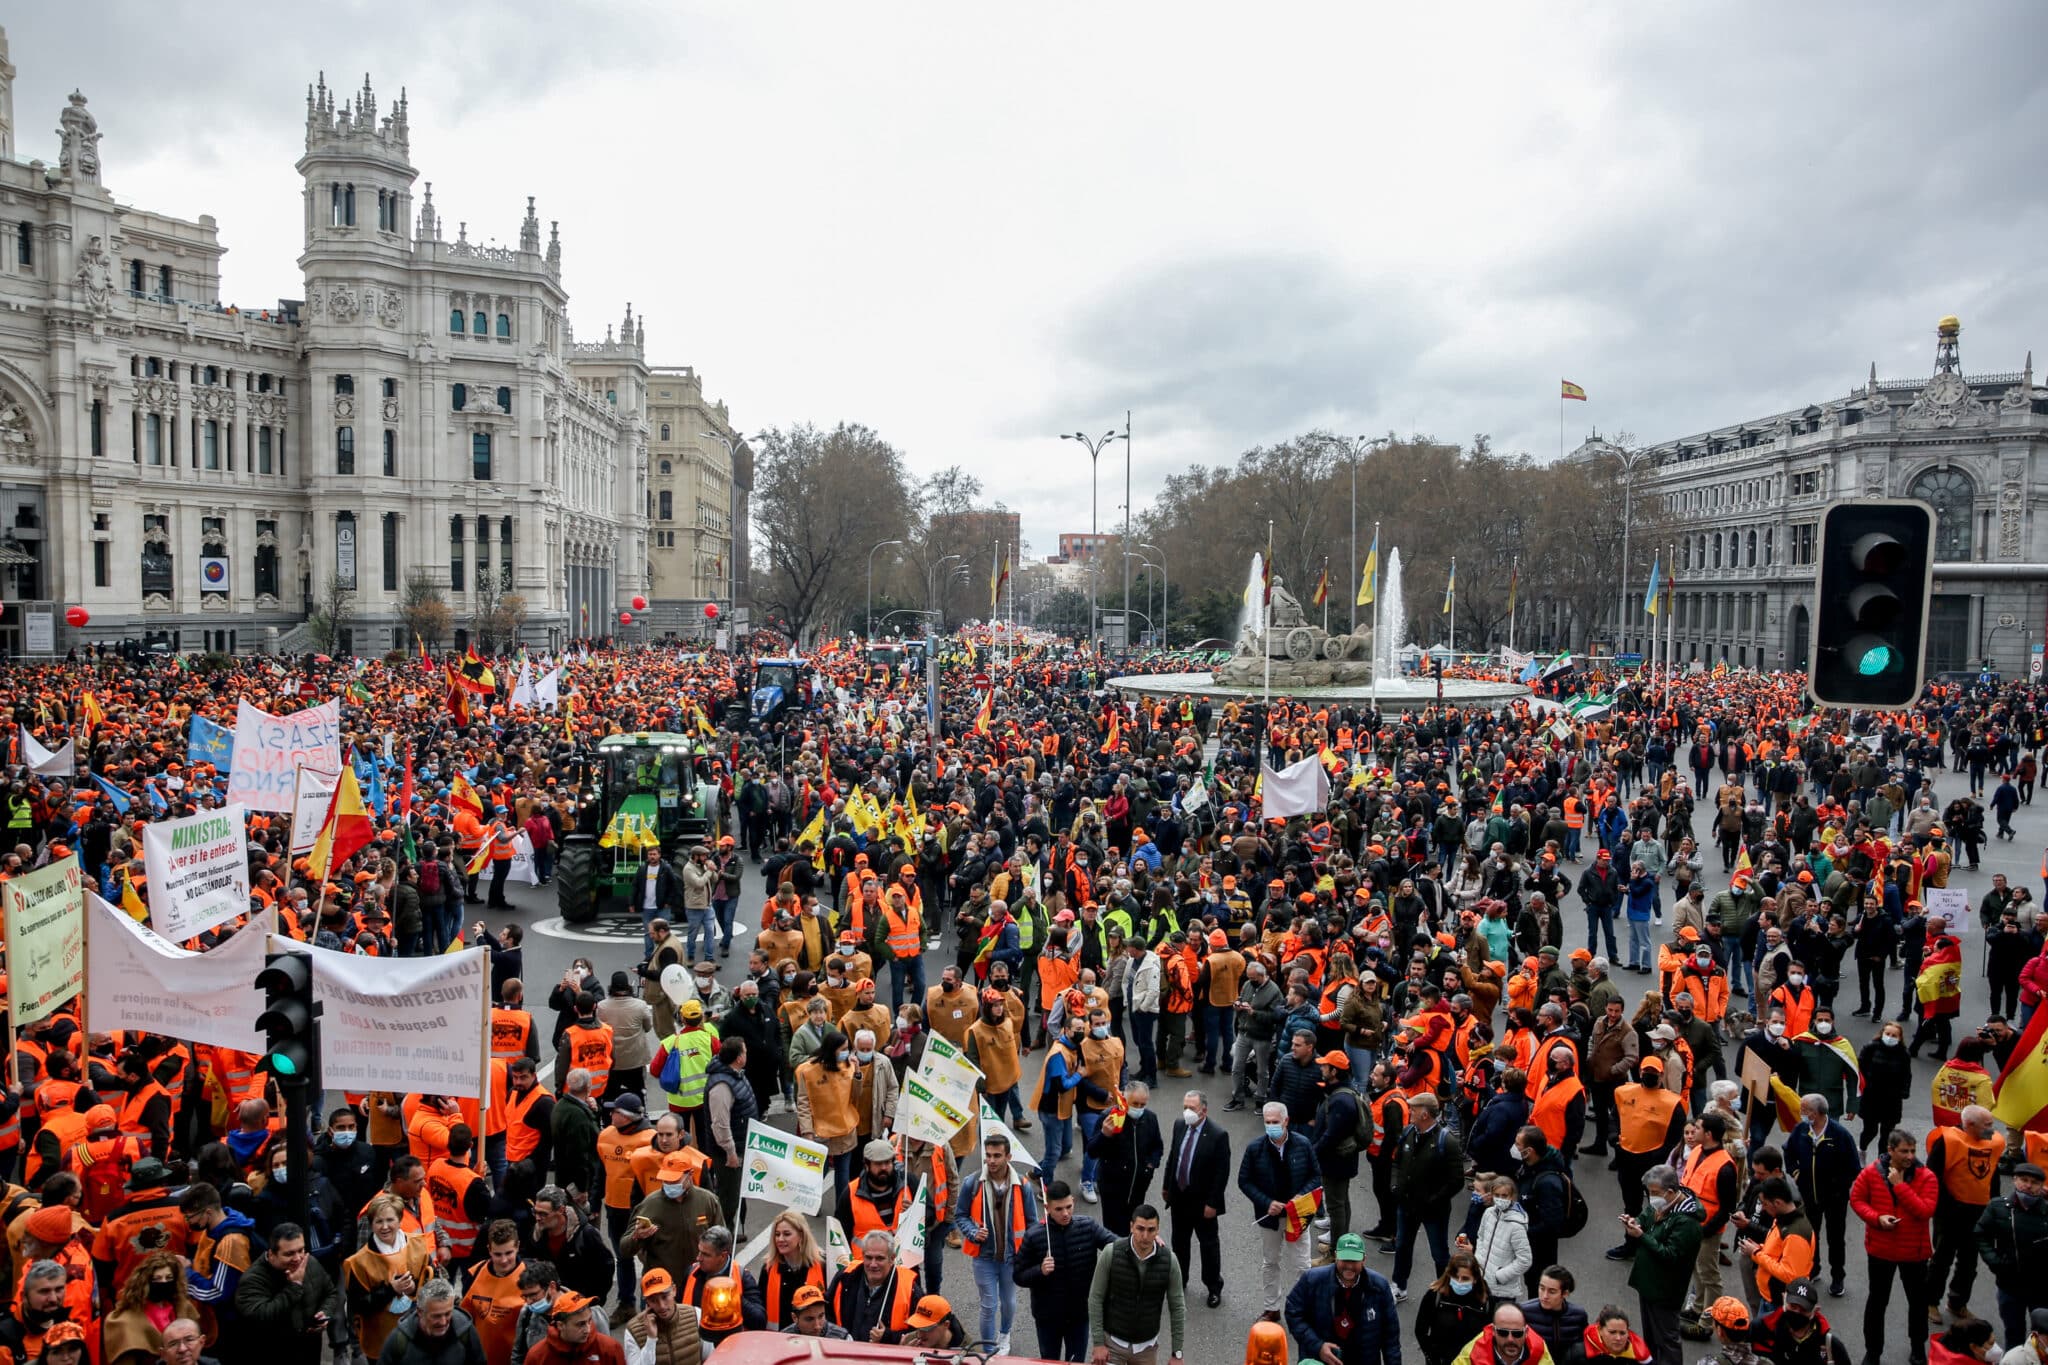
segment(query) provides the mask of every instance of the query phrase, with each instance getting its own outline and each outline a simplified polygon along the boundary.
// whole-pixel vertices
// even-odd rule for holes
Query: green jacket
[[[1683,1303],[1694,1271],[1697,1254],[1703,1237],[1700,1203],[1689,1191],[1681,1191],[1676,1203],[1653,1221],[1644,1221],[1628,1282],[1642,1297],[1646,1305],[1678,1309]]]
[[[1752,885],[1749,889],[1739,892],[1731,887],[1717,894],[1709,904],[1708,913],[1720,923],[1725,937],[1732,939],[1740,936],[1749,917],[1761,910],[1762,894]]]

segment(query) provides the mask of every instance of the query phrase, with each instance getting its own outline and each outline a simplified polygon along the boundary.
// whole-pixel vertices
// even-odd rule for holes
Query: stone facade
[[[651,468],[649,527],[650,627],[658,633],[701,634],[707,626],[702,609],[707,602],[729,608],[735,596],[736,549],[745,519],[746,493],[737,476],[741,460],[751,469],[751,456],[744,437],[735,431],[725,404],[705,399],[701,376],[691,367],[656,368],[650,376],[649,441]]]
[[[307,90],[300,297],[263,309],[227,306],[220,297],[221,242],[212,216],[190,222],[118,204],[105,186],[96,123],[80,93],[61,111],[56,165],[20,160],[0,147],[0,598],[0,645],[12,652],[133,636],[189,648],[304,647],[302,623],[333,581],[354,585],[348,645],[360,653],[410,647],[397,612],[407,576],[419,571],[446,595],[459,631],[506,592],[526,601],[525,641],[541,648],[608,631],[621,605],[648,587],[645,324],[631,313],[599,343],[574,341],[559,240],[528,198],[513,247],[474,240],[465,221],[451,235],[411,159],[406,98],[382,112],[371,85],[340,101],[322,80]],[[12,138],[10,67],[0,37],[0,135]],[[63,609],[75,603],[91,614],[82,631],[64,626]],[[54,637],[41,639],[46,612],[55,612]]]
[[[1633,480],[1639,532],[1645,507],[1658,507],[1669,528],[1653,535],[1676,597],[1670,621],[1646,616],[1641,608],[1653,549],[1638,535],[1619,649],[1650,654],[1650,632],[1673,630],[1678,661],[1802,669],[1807,663],[1820,514],[1830,502],[1861,497],[1918,497],[1936,507],[1935,598],[1930,615],[1927,672],[1990,664],[2010,675],[2024,671],[2048,620],[2048,392],[2034,387],[2031,353],[2017,373],[1965,375],[1959,361],[1960,324],[1947,317],[1937,327],[1935,369],[1926,379],[1880,380],[1875,371],[1840,398],[1650,446]],[[1596,436],[1572,454],[1576,459],[1612,459],[1619,453]],[[1616,602],[1604,626],[1613,641]]]

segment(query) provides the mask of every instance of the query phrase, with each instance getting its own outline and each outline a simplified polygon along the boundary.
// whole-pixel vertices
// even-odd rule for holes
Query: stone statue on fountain
[[[1300,687],[1365,684],[1372,682],[1372,633],[1369,626],[1353,634],[1332,634],[1308,622],[1300,602],[1286,589],[1284,579],[1277,575],[1272,578],[1263,631],[1257,618],[1244,626],[1231,659],[1214,670],[1215,681],[1231,686],[1258,687],[1266,682],[1269,672],[1272,687],[1277,691]]]

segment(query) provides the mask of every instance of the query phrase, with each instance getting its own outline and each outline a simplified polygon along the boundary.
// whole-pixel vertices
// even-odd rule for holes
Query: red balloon
[[[648,602],[644,596],[636,595],[631,600],[631,606],[634,611],[643,611],[647,608]]]
[[[630,612],[621,612],[618,619],[621,625],[632,625],[634,618]]]
[[[84,607],[74,605],[68,608],[65,614],[65,618],[68,624],[74,628],[86,626],[90,618],[88,611]]]
[[[719,614],[719,607],[714,603],[706,603],[704,607],[703,612],[706,618],[715,620]]]

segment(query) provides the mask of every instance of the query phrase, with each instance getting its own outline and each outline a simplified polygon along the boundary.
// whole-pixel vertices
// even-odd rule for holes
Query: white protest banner
[[[928,1177],[921,1176],[914,1196],[898,1223],[898,1229],[907,1229],[899,1246],[897,1264],[901,1266],[921,1267],[926,1262],[926,1229],[927,1223]]]
[[[272,935],[273,951],[308,951],[312,958],[315,999],[324,1006],[320,1022],[322,1079],[331,1090],[389,1090],[483,1099],[487,1061],[489,972],[483,948],[421,958],[372,957],[303,945]]]
[[[287,813],[293,809],[297,769],[303,766],[338,773],[341,767],[341,730],[339,698],[284,716],[270,715],[245,700],[239,703],[233,754],[229,773],[228,799],[258,810]]]
[[[827,1177],[827,1148],[822,1144],[755,1124],[748,1129],[740,1196],[784,1205],[798,1212],[815,1215],[820,1209]]]
[[[9,976],[8,999],[12,1029],[17,1030],[51,1015],[57,1007],[79,994],[84,984],[86,954],[84,889],[76,853],[36,871],[8,879],[0,889]]]
[[[251,1052],[261,1050],[262,1037],[255,1024],[264,1007],[263,994],[251,986],[264,964],[267,945],[263,921],[254,919],[209,952],[190,952],[172,943],[95,894],[87,892],[87,939],[93,968],[86,989],[87,1016],[96,1028],[139,1030],[195,1043]]]
[[[250,897],[245,810],[239,805],[229,805],[178,820],[145,824],[143,841],[152,927],[172,942],[183,942],[249,910]]]
[[[507,875],[508,881],[523,882],[529,885],[539,885],[539,880],[530,837],[522,831],[515,836],[510,869]]]
[[[1017,1136],[1001,1119],[983,1096],[979,1106],[979,1119],[981,1127],[981,1138],[984,1143],[994,1137],[1002,1137],[1008,1141],[1012,1163],[1036,1171],[1039,1165],[1025,1148]]]
[[[927,1034],[925,1049],[917,1073],[935,1093],[962,1109],[970,1107],[983,1074],[966,1056],[964,1050],[937,1033]]]
[[[310,852],[315,844],[332,802],[334,792],[339,783],[339,774],[302,766],[296,773],[292,814],[290,851],[293,857]]]
[[[35,774],[48,777],[73,777],[75,769],[73,741],[67,739],[59,750],[51,752],[38,743],[24,725],[19,730],[21,761]]]
[[[916,1072],[905,1076],[900,1093],[894,1125],[896,1131],[913,1139],[938,1145],[950,1142],[954,1135],[971,1120],[971,1115],[962,1108],[941,1097]]]
[[[1328,775],[1318,757],[1311,755],[1279,771],[1262,764],[1262,780],[1260,788],[1261,813],[1263,820],[1276,820],[1302,814],[1310,814],[1326,810],[1331,802]]]
[[[1957,887],[1943,888],[1925,887],[1923,891],[1924,910],[1927,916],[1941,915],[1945,918],[1947,932],[1954,936],[1967,931],[1969,916],[1969,898],[1967,889]]]

